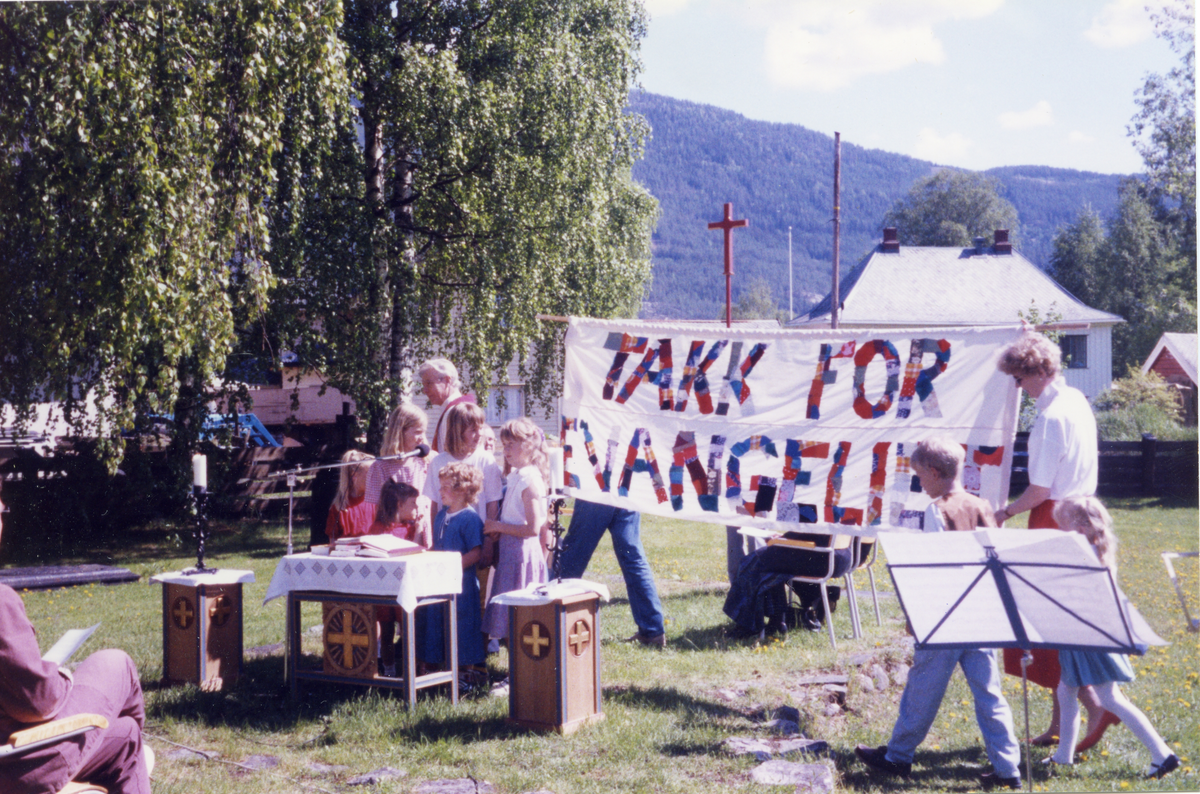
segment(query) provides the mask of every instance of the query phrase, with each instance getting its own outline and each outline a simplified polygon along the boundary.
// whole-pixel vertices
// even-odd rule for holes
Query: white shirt
[[[477,499],[472,505],[481,518],[487,519],[486,507],[488,503],[501,501],[503,495],[504,477],[493,453],[484,451],[481,443],[476,451],[459,461],[448,452],[440,452],[430,461],[424,487],[424,495],[433,502],[441,504],[440,485],[440,470],[453,462],[463,462],[481,471],[483,475],[483,486]]]
[[[1082,392],[1067,385],[1061,375],[1047,386],[1035,403],[1039,413],[1029,436],[1029,479],[1031,484],[1050,489],[1049,499],[1060,500],[1068,497],[1095,495],[1098,477],[1098,442],[1096,422],[1090,406]]]

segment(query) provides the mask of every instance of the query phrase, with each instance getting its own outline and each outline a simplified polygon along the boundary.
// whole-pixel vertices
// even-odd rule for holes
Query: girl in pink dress
[[[507,488],[498,520],[486,520],[484,534],[500,538],[492,588],[493,595],[521,589],[530,584],[547,581],[547,567],[540,536],[547,520],[546,485],[548,457],[543,434],[528,418],[520,418],[504,423],[500,432],[507,476]],[[508,608],[490,602],[484,615],[483,630],[493,639],[508,637]]]

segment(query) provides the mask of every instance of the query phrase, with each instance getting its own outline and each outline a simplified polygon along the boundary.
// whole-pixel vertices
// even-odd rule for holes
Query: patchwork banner
[[[658,515],[698,521],[783,530],[802,524],[843,524],[837,531],[873,535],[876,527],[919,527],[928,502],[908,462],[915,443],[935,435],[949,435],[965,447],[964,487],[999,507],[1007,495],[1018,402],[1016,383],[995,368],[1000,351],[1019,336],[1021,327],[981,328],[782,330],[691,324],[571,318],[567,335],[562,427],[567,492],[574,496]]]

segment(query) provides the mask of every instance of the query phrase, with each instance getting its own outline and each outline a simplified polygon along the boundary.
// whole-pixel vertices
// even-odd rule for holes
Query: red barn
[[[1155,372],[1178,390],[1182,404],[1185,424],[1195,425],[1197,420],[1197,378],[1198,334],[1164,333],[1142,367],[1143,372]]]

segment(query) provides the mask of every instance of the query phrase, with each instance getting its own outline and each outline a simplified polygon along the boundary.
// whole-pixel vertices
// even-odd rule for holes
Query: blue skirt
[[[1059,659],[1061,670],[1061,681],[1073,687],[1078,687],[1102,684],[1113,682],[1128,682],[1134,680],[1134,672],[1126,654],[1091,651],[1059,650]]]

